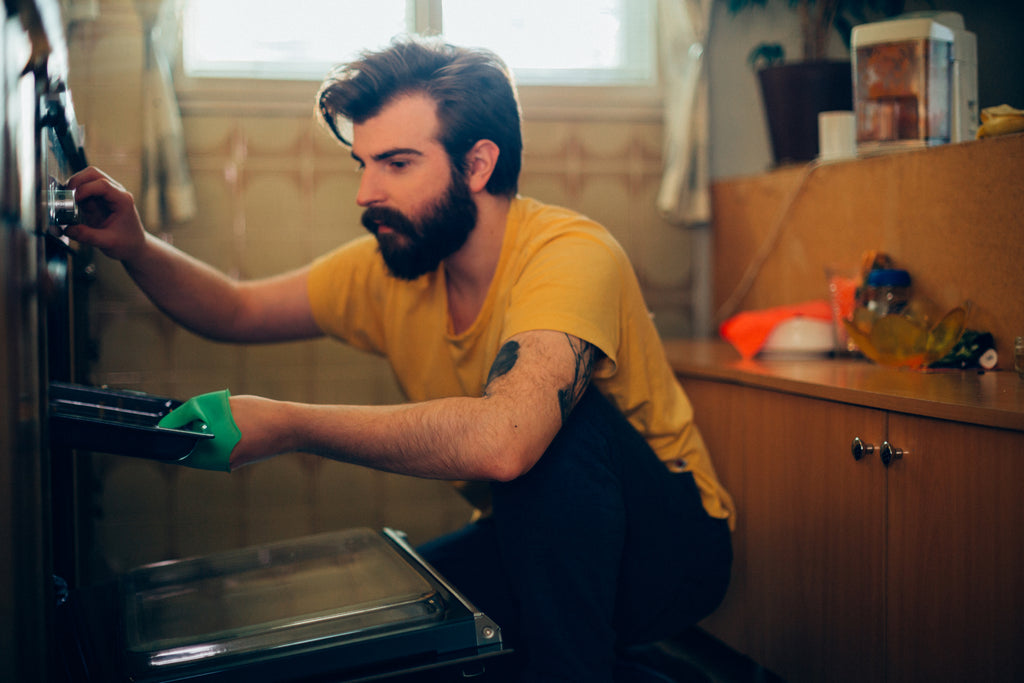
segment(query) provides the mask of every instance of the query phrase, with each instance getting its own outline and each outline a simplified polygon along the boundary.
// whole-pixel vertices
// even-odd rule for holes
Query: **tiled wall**
[[[98,510],[92,571],[121,570],[140,563],[337,528],[387,525],[406,530],[415,543],[463,524],[470,509],[444,484],[375,472],[296,453],[226,475],[157,464],[137,459],[97,455],[91,461],[98,480],[93,496]],[[358,179],[352,159],[319,129],[310,116],[245,116],[229,113],[185,116],[189,162],[198,193],[199,217],[163,233],[173,244],[234,276],[259,277],[298,267],[341,242],[362,233],[354,200]],[[215,344],[196,337],[170,323],[138,293],[119,265],[99,257],[92,318],[101,353],[93,374],[93,382],[182,398],[219,388],[300,401],[378,403],[402,400],[384,362],[328,341],[252,347]],[[685,335],[691,331],[690,233],[662,222],[653,208],[661,167],[661,127],[659,122],[532,120],[527,109],[526,148],[521,193],[577,208],[608,226],[631,255],[648,295],[649,303],[664,334]],[[131,1],[103,0],[99,20],[71,28],[72,88],[79,114],[85,123],[89,159],[137,193],[139,177],[142,42]]]

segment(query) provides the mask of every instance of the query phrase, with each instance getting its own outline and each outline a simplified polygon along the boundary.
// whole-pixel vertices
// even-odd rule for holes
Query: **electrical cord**
[[[781,207],[768,235],[762,243],[754,257],[744,271],[743,275],[730,295],[719,308],[716,313],[715,324],[719,325],[735,313],[741,300],[746,296],[760,272],[764,264],[773,252],[779,241],[786,222],[798,198],[803,192],[811,175],[820,167],[827,163],[820,160],[815,160],[808,163],[805,167],[798,183]]]

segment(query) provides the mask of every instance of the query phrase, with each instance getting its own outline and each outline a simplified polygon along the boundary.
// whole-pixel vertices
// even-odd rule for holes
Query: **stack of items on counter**
[[[912,276],[908,270],[897,266],[889,255],[877,252],[866,253],[856,277],[846,277],[830,272],[828,276],[830,301],[811,301],[757,311],[746,311],[730,317],[719,328],[720,335],[747,360],[758,354],[769,355],[772,338],[784,327],[797,322],[819,323],[830,320],[835,325],[836,337],[833,355],[862,355],[881,365],[914,369],[937,368],[994,368],[998,361],[993,337],[990,333],[967,329],[970,301],[943,312],[924,296],[914,291]]]
[[[865,257],[861,280],[854,292],[854,301],[850,315],[841,321],[850,339],[861,353],[878,364],[897,367],[922,368],[994,368],[997,361],[992,334],[968,329],[967,322],[970,306],[969,301],[943,313],[928,299],[914,292],[911,274],[907,270],[896,267],[891,257],[883,253],[870,253]]]

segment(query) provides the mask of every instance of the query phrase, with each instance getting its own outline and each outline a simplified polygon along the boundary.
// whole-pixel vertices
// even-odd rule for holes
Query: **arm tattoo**
[[[589,384],[596,355],[593,345],[578,338],[565,334],[566,338],[574,354],[575,365],[573,379],[563,388],[558,390],[558,401],[563,425]],[[518,360],[520,345],[515,341],[508,341],[500,349],[490,369],[483,393],[486,397],[488,388],[492,382],[510,372]]]
[[[568,385],[557,392],[563,425],[565,423],[574,407],[582,396],[589,383],[594,363],[595,354],[593,345],[578,338],[566,334],[567,339],[573,351],[575,358],[574,377]]]
[[[514,366],[518,359],[519,343],[515,341],[508,341],[500,349],[490,369],[484,391],[486,395],[486,388],[490,385],[492,381],[508,373]]]

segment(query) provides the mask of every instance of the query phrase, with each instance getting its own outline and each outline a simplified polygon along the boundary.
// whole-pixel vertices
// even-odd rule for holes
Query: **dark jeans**
[[[589,390],[544,455],[529,473],[511,482],[492,485],[494,515],[422,546],[421,554],[476,605],[502,627],[503,639],[518,651],[525,681],[611,681],[617,648],[666,638],[697,622],[716,608],[726,591],[733,556],[727,522],[707,516],[691,474],[669,472],[635,429],[596,389]]]

